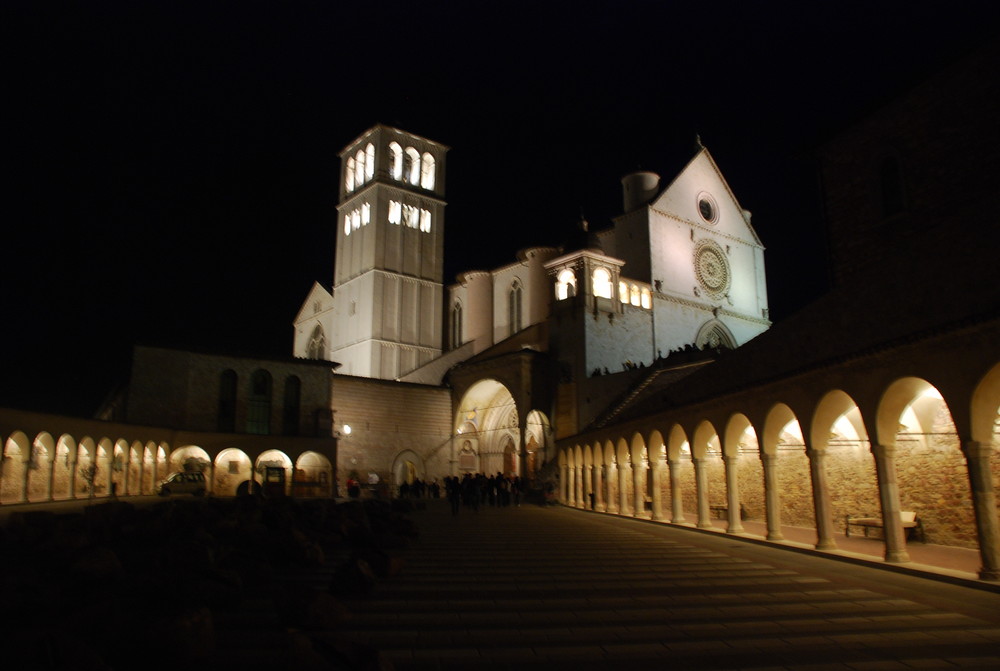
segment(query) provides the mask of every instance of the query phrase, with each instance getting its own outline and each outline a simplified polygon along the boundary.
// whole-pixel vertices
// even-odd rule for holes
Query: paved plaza
[[[420,541],[407,550],[405,570],[380,584],[370,597],[350,603],[355,615],[337,635],[376,648],[395,669],[643,669],[1000,669],[1000,593],[953,584],[747,542],[736,538],[565,508],[528,506],[499,509],[464,510],[453,519],[444,501],[432,501],[412,515],[420,527]]]

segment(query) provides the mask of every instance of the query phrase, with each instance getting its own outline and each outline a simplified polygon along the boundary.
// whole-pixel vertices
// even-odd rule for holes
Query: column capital
[[[722,457],[723,461],[727,462],[738,463],[740,456],[739,454],[728,455],[723,452]]]
[[[871,442],[870,449],[873,455],[878,456],[893,457],[897,449],[895,444],[887,445],[872,443]]]

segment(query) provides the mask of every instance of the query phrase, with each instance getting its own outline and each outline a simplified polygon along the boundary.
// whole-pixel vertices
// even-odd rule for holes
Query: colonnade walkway
[[[376,649],[396,669],[596,669],[619,668],[837,670],[846,669],[1000,669],[1000,594],[994,585],[967,586],[898,573],[709,533],[559,507],[466,508],[453,518],[444,500],[432,501],[411,515],[420,528],[420,540],[406,551],[403,571],[378,585],[373,594],[349,604],[354,615],[336,635]]]

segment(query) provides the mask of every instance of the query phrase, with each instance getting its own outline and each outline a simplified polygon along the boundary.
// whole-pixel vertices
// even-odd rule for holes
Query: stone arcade
[[[189,466],[205,469],[213,494],[227,495],[268,467],[285,472],[285,490],[298,496],[339,494],[348,476],[393,488],[405,481],[478,471],[515,473],[540,486],[550,482],[565,505],[707,528],[715,511],[744,511],[727,517],[730,533],[741,533],[743,517],[765,521],[769,539],[780,540],[783,524],[815,529],[817,548],[833,548],[846,516],[881,517],[887,562],[908,561],[901,512],[917,512],[929,542],[979,549],[982,579],[1000,580],[1000,530],[995,492],[1000,480],[1000,325],[993,234],[998,83],[975,78],[981,62],[946,71],[827,142],[819,153],[835,286],[829,294],[770,329],[762,244],[707,148],[700,147],[671,181],[645,171],[623,177],[623,212],[607,226],[591,231],[585,221],[571,245],[523,249],[507,267],[464,272],[447,288],[442,277],[447,147],[398,129],[376,124],[343,150],[333,287],[315,283],[294,321],[293,359],[257,360],[214,354],[135,348],[130,386],[105,407],[97,421],[1,410],[0,429],[4,450],[0,504],[106,495],[112,492],[150,495],[157,477]]]

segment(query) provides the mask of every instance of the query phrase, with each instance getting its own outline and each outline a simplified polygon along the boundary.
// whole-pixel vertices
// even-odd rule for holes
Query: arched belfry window
[[[522,329],[522,298],[523,292],[520,282],[515,280],[510,289],[508,305],[509,314],[510,334],[512,335],[518,332]]]
[[[393,179],[398,180],[402,180],[403,176],[403,151],[400,145],[395,142],[389,144],[390,164],[390,174]]]
[[[425,189],[429,190],[433,190],[435,182],[435,161],[433,156],[429,153],[425,152],[422,157],[420,186]]]
[[[575,274],[571,269],[567,268],[558,273],[556,285],[556,296],[557,300],[561,300],[575,296],[576,290],[576,279]]]
[[[283,410],[283,434],[291,436],[298,435],[300,426],[301,386],[301,380],[296,376],[290,376],[285,380]]]
[[[404,162],[404,171],[405,179],[409,184],[418,185],[420,180],[420,155],[418,151],[412,147],[407,147],[405,151]]]
[[[374,144],[368,143],[365,149],[366,158],[365,165],[365,181],[371,180],[374,174],[375,152]]]
[[[250,391],[247,401],[247,418],[246,431],[251,434],[266,435],[270,434],[270,417],[272,397],[272,379],[270,373],[263,369],[259,369],[252,374],[250,382]]]
[[[224,370],[220,376],[219,398],[217,424],[219,433],[231,433],[235,431],[236,404],[237,390],[237,373],[232,370]]]
[[[903,181],[901,169],[899,162],[896,158],[891,156],[884,159],[880,165],[879,172],[883,216],[887,217],[903,211],[905,207]]]
[[[456,302],[453,307],[451,317],[451,345],[452,349],[456,349],[463,344],[463,335],[462,328],[463,312],[461,303]]]
[[[356,154],[355,181],[355,186],[360,187],[365,181],[365,174],[366,170],[365,166],[366,162],[366,155],[363,149],[359,149]]]
[[[326,353],[326,344],[325,333],[321,325],[317,324],[314,328],[307,347],[307,357],[310,359],[316,359],[321,360],[325,359]]]
[[[355,173],[355,159],[351,157],[346,160],[345,175],[345,187],[348,192],[354,191]]]
[[[596,268],[593,272],[592,276],[593,290],[594,297],[608,298],[612,298],[613,294],[613,287],[610,272],[605,268]]]

